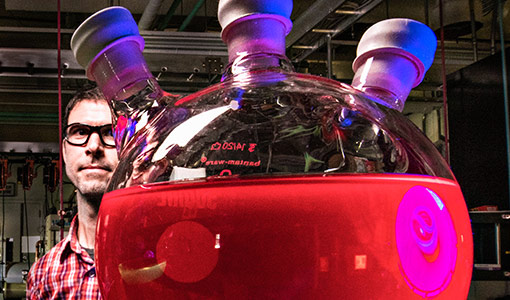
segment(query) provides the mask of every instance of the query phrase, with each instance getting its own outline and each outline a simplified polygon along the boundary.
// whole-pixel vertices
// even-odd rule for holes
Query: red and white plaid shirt
[[[68,236],[56,245],[33,265],[30,269],[27,280],[27,299],[33,300],[46,299],[69,299],[92,300],[101,299],[94,261],[80,245],[77,238],[78,220],[76,215],[71,224]]]

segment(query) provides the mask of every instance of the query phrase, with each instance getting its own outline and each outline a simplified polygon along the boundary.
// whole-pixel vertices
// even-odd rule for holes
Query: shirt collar
[[[95,263],[92,259],[79,243],[78,238],[78,232],[79,220],[77,214],[73,219],[70,226],[69,230],[69,234],[65,237],[63,246],[64,250],[61,257],[61,260],[64,260],[73,252],[83,259],[83,261],[89,264],[93,265]]]

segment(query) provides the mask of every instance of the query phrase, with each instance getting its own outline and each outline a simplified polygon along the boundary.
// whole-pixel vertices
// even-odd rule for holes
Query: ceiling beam
[[[346,0],[316,0],[311,6],[296,19],[293,23],[293,27],[286,39],[286,47],[289,47],[295,43],[308,32],[312,30],[315,26],[327,16],[332,13],[343,4]]]
[[[357,9],[355,14],[349,14],[344,17],[340,23],[333,28],[328,32],[331,36],[333,38],[344,31],[353,24],[364,15],[370,11],[382,2],[382,0],[374,0],[364,4],[359,8]],[[327,42],[325,35],[312,44],[310,48],[302,52],[297,56],[292,58],[292,62],[299,62],[303,60],[311,54],[321,47]],[[292,38],[287,41],[287,47],[291,46],[297,39],[293,42],[291,41],[298,36]],[[302,15],[307,15],[307,13],[313,9],[313,4],[312,6]],[[314,26],[318,23],[316,19],[311,19],[310,22],[314,22]],[[303,33],[304,34],[314,27],[311,24],[306,27],[311,29]],[[301,17],[297,21],[303,22],[307,22],[307,20],[300,21]],[[321,2],[328,1],[326,0],[322,0],[315,3]],[[321,20],[327,16],[321,16]],[[342,2],[344,1],[337,1],[334,3]],[[314,15],[313,18],[317,18]],[[311,12],[315,13],[314,11]]]

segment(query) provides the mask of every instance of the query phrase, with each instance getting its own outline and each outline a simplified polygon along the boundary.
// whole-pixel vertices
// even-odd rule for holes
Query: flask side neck
[[[352,86],[363,91],[372,96],[380,99],[379,103],[402,112],[406,100],[412,88],[416,87],[421,82],[424,73],[422,64],[411,54],[398,49],[388,49],[377,49],[366,53],[356,58],[353,64],[353,69],[355,73],[352,83]]]
[[[127,39],[123,39],[111,44],[102,51],[92,60],[87,69],[87,77],[91,80],[95,81],[105,96],[108,100],[122,100],[126,99],[140,91],[150,84],[156,92],[162,93],[158,83],[150,71],[146,63],[138,44],[134,41]]]

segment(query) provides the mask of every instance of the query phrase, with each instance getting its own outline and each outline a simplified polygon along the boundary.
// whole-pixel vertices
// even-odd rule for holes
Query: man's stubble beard
[[[101,202],[101,200],[106,190],[110,178],[103,179],[99,178],[95,178],[91,180],[90,178],[77,178],[77,182],[73,182],[78,191],[83,197],[84,200],[89,204],[98,212]]]

